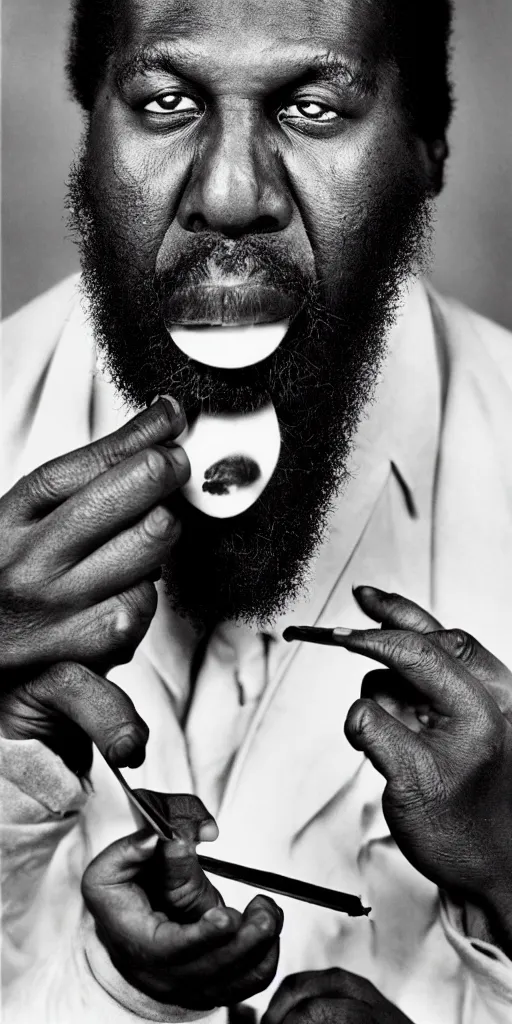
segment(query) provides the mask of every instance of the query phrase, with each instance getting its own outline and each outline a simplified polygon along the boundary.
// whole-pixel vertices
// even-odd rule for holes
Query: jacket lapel
[[[455,302],[435,298],[434,303],[445,331],[450,369],[439,471],[438,495],[436,506],[434,599],[436,612],[447,628],[456,626],[467,630],[501,659],[512,666],[512,649],[510,625],[510,567],[512,563],[512,493],[510,482],[512,419],[510,335],[497,325],[484,321]]]
[[[219,814],[221,837],[218,845],[225,844],[229,856],[259,864],[287,862],[290,843],[357,774],[364,760],[363,755],[352,748],[344,736],[343,725],[350,706],[359,697],[362,678],[375,664],[338,648],[298,644],[285,646],[282,662],[271,689],[264,700],[240,751],[226,789]],[[384,481],[376,479],[380,486],[359,521],[360,532],[336,583],[316,617],[294,615],[293,620],[326,626],[343,625],[362,629],[369,623],[352,599],[352,583],[371,580],[374,585],[413,594],[424,604],[429,604],[430,574],[425,570],[421,582],[415,572],[413,581],[396,572],[396,566],[402,567],[404,559],[399,557],[402,532],[399,511],[403,525],[408,514],[390,467]],[[381,781],[375,778],[376,795],[382,791]]]
[[[432,322],[424,290],[416,288],[395,341],[373,412],[360,431],[351,481],[338,506],[328,540],[315,563],[309,596],[276,624],[271,681],[236,758],[220,809],[221,837],[232,856],[237,848],[241,857],[277,864],[280,844],[288,844],[355,776],[365,759],[344,739],[343,726],[349,708],[359,695],[362,678],[376,664],[336,648],[302,644],[285,644],[279,636],[287,624],[345,625],[358,629],[370,625],[353,601],[352,584],[367,583],[406,594],[424,606],[431,607],[431,558],[433,489],[438,446],[441,391]],[[404,486],[404,475],[412,486],[412,491]],[[380,780],[376,779],[376,793],[383,788]],[[420,383],[416,366],[423,367]]]

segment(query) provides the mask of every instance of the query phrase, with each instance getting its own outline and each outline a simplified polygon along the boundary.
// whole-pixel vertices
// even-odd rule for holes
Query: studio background
[[[456,0],[454,75],[457,105],[450,135],[451,157],[448,167],[446,188],[439,201],[432,277],[436,286],[512,329],[512,0]],[[68,11],[67,0],[3,0],[3,169],[2,292],[4,317],[78,267],[77,253],[67,231],[63,209],[67,171],[81,132],[80,112],[67,96],[63,68]]]

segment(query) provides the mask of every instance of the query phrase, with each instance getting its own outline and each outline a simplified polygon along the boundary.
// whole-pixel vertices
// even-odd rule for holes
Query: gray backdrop
[[[512,93],[512,0],[457,0],[454,66],[458,103],[450,138],[452,153],[445,192],[440,199],[433,276],[436,284],[486,314],[512,328]],[[4,0],[3,79],[3,308],[5,316],[76,268],[76,253],[66,231],[63,204],[67,167],[80,135],[80,115],[67,97],[62,67],[67,15],[67,0]]]

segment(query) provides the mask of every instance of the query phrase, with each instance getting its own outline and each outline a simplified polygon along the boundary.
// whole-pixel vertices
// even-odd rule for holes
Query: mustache
[[[276,296],[280,293],[287,299],[286,308],[296,310],[303,304],[305,297],[316,291],[318,286],[316,279],[304,271],[298,259],[293,257],[281,242],[269,240],[268,236],[245,236],[235,240],[223,239],[205,232],[194,236],[186,248],[176,254],[167,253],[158,259],[154,279],[154,287],[161,305],[166,306],[178,294],[188,295],[201,294],[206,302],[208,293],[216,301],[215,292],[233,288],[233,294],[242,298],[242,290],[257,302],[257,293],[266,293],[270,302],[277,302]]]
[[[167,324],[222,325],[247,325],[269,323],[294,317],[300,308],[291,296],[280,291],[269,284],[238,284],[225,286],[204,284],[177,289],[160,300],[163,318]]]

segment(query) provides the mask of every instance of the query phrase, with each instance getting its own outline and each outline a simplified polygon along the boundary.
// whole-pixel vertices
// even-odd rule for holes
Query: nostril
[[[279,224],[276,218],[270,215],[261,215],[253,222],[252,231],[255,233],[269,233],[279,230]]]
[[[208,230],[208,226],[207,222],[205,218],[202,214],[192,214],[188,219],[186,225],[186,230],[194,233],[198,233],[203,232]]]

